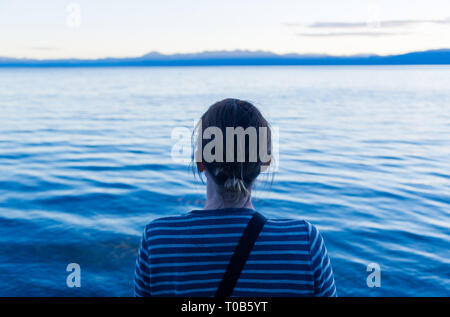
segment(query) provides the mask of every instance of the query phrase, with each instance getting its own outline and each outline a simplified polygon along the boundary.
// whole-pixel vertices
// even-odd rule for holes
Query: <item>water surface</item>
[[[187,164],[176,163],[170,157],[175,141],[171,137],[174,128],[190,128],[211,103],[227,97],[247,99],[255,103],[279,131],[279,166],[270,189],[266,182],[257,183],[255,207],[267,216],[306,219],[317,225],[325,239],[334,269],[338,291],[340,296],[450,296],[450,67],[396,67],[240,67],[0,69],[0,296],[133,296],[133,279],[135,256],[141,233],[146,223],[160,216],[180,214],[202,206],[205,186],[193,177]],[[82,273],[82,288],[66,287],[66,265],[73,262],[80,264]],[[381,266],[381,288],[368,288],[366,266],[373,261]]]

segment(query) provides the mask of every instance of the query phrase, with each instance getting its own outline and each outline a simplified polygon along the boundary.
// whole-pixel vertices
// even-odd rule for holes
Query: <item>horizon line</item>
[[[450,64],[450,48],[442,48],[420,51],[414,51],[398,54],[385,55],[369,54],[335,55],[308,53],[303,54],[295,53],[288,53],[280,54],[269,51],[257,50],[227,50],[203,51],[192,53],[176,53],[168,54],[152,51],[136,57],[106,57],[90,59],[78,58],[64,58],[44,59],[20,58],[0,56],[0,67],[29,67],[74,66],[86,67],[103,66],[203,66],[276,65],[384,65],[411,64],[415,65],[438,64]]]

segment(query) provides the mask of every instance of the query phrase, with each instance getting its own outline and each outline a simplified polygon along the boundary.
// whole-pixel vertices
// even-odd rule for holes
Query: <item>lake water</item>
[[[195,208],[202,208],[205,186],[193,177],[188,165],[172,161],[171,152],[176,141],[170,137],[175,128],[190,128],[212,102],[231,97],[250,100],[261,109],[273,126],[279,128],[279,165],[271,187],[263,180],[257,184],[255,207],[267,216],[306,219],[317,225],[325,239],[331,259],[340,296],[450,296],[450,67],[241,67],[0,69],[0,296],[133,296],[133,280],[136,251],[145,224],[157,217],[183,213]],[[73,262],[81,265],[81,288],[68,288],[66,266]],[[368,263],[378,263],[381,268],[381,288],[369,288],[366,283]]]

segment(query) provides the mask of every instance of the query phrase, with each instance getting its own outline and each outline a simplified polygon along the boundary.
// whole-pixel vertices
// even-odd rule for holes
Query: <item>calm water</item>
[[[0,295],[123,296],[133,295],[133,279],[135,256],[141,233],[146,223],[157,217],[182,213],[203,206],[204,186],[192,176],[187,164],[177,163],[170,158],[175,141],[170,136],[175,127],[192,128],[193,123],[211,103],[226,97],[236,97],[253,101],[280,131],[279,167],[270,190],[264,181],[257,184],[255,207],[268,216],[302,218],[312,221],[323,233],[334,269],[340,296],[450,296],[450,67],[212,67],[205,68],[0,69]],[[81,264],[82,288],[72,289],[66,286],[66,265],[72,262]],[[381,267],[381,288],[369,288],[366,284],[366,265],[376,261]]]

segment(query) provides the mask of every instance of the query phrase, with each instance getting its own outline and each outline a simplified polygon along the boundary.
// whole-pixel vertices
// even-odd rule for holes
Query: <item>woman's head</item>
[[[249,195],[253,184],[260,172],[270,164],[271,154],[271,132],[269,124],[256,107],[247,101],[229,98],[215,103],[203,114],[194,131],[197,137],[193,139],[194,158],[199,172],[206,170],[213,180],[224,200],[229,201],[237,201]]]

